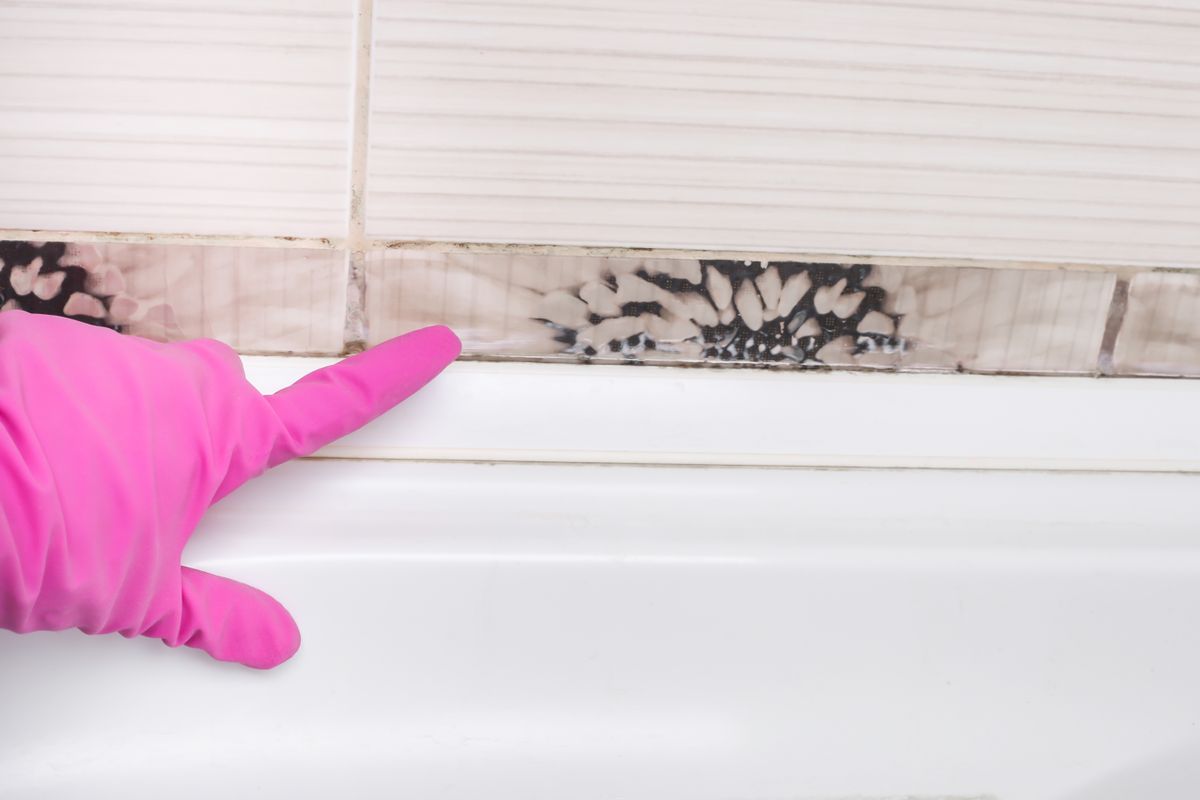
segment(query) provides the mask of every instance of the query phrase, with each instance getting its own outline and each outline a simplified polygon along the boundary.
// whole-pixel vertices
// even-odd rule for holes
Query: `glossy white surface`
[[[0,797],[27,800],[94,798],[458,798],[708,800],[779,798],[987,797],[1032,800],[1195,796],[1200,752],[1200,645],[1192,630],[1200,592],[1200,548],[1193,516],[1198,477],[1183,476],[454,465],[311,461],[282,467],[215,508],[187,552],[189,562],[258,584],[292,608],[306,636],[298,657],[277,671],[260,674],[150,642],[67,634],[0,637]]]
[[[1200,382],[1157,379],[1117,379],[827,372],[776,370],[459,362],[393,413],[322,451],[325,456],[360,458],[711,465],[922,467],[1155,471],[1200,471],[1200,425],[1186,424],[1200,406]],[[330,360],[255,357],[244,359],[250,379],[263,391],[277,390]]]
[[[134,4],[101,0],[40,0],[0,6],[4,45],[0,50],[0,227],[12,229],[163,232],[198,234],[342,237],[346,230],[350,116],[352,89],[353,5],[345,0],[219,0],[202,4],[185,0],[151,0]]]
[[[376,70],[373,82],[368,234],[386,238],[997,258],[1200,266],[1200,150],[1196,149],[1199,8],[1194,3],[967,1],[935,4],[824,0],[657,0],[532,0],[520,3],[443,0],[376,0]]]

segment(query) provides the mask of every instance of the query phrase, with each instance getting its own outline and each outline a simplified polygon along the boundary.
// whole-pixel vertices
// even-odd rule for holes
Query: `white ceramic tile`
[[[1181,4],[1030,2],[927,4],[755,0],[734,4],[718,0],[581,0],[567,4],[550,0],[377,0],[368,233],[383,238],[933,255],[1200,266],[1200,6]]]
[[[0,228],[320,236],[345,235],[351,72],[353,5],[345,0],[221,0],[209,3],[169,0],[130,3],[107,0],[42,0],[0,4],[0,116]]]

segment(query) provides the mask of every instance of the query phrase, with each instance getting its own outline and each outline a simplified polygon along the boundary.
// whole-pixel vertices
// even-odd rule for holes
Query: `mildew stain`
[[[803,262],[708,260],[656,261],[632,273],[606,274],[582,285],[547,293],[535,319],[550,328],[565,353],[589,358],[612,354],[636,363],[652,350],[707,362],[790,363],[808,366],[824,366],[823,349],[838,341],[853,357],[868,352],[903,353],[906,343],[897,333],[902,316],[889,311],[886,289],[864,284],[874,268],[870,265]]]

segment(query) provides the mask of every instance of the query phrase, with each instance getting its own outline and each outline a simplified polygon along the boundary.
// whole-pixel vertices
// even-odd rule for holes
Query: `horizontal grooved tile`
[[[1200,10],[1131,4],[960,3],[936,5],[801,1],[701,2],[458,2],[454,0],[378,0],[367,233],[377,238],[940,256],[1200,266],[1200,59],[1195,48]]]
[[[220,2],[203,4],[161,0],[149,4],[90,0],[5,3],[0,9],[0,27],[6,36],[0,55],[0,226],[11,229],[160,232],[235,235],[343,236],[346,228],[353,7],[339,0]]]

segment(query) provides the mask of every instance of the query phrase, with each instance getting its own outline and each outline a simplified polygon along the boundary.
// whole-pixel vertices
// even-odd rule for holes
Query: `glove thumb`
[[[182,571],[182,610],[178,638],[163,640],[172,646],[182,644],[200,649],[219,660],[235,662],[259,669],[269,669],[289,659],[300,646],[300,634],[295,622],[287,610],[273,598],[260,590],[232,580],[183,566]]]

